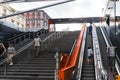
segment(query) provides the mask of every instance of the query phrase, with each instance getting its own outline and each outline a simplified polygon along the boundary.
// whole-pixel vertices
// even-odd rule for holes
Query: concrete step
[[[7,72],[28,72],[33,73],[31,72],[42,73],[47,73],[45,72],[50,73],[54,73],[54,70],[48,70],[50,69],[46,70],[40,70],[28,69],[8,69]],[[0,69],[0,73],[3,72],[5,71],[2,69]]]
[[[42,66],[44,67],[35,66],[31,67],[33,66],[24,67],[26,66],[17,67],[15,66],[11,66],[7,69],[30,69],[39,70],[40,69],[44,70],[44,69],[46,70],[50,69],[51,70],[55,68],[56,67],[52,67],[44,66],[46,67]],[[3,67],[1,68],[0,67],[0,71],[2,69],[2,70],[6,68]]]
[[[17,80],[17,79],[20,80],[54,80],[54,76],[28,76],[24,75],[20,76],[13,76],[9,75],[5,76],[4,75],[0,75],[0,80],[6,80],[4,79],[10,80],[14,80],[12,79]]]
[[[7,75],[12,75],[10,76],[14,75],[15,76],[20,75],[20,76],[24,75],[28,76],[26,75],[35,76],[54,76],[54,73],[48,73],[46,72],[47,73],[34,72],[29,73],[31,72],[7,72]],[[0,75],[3,75],[3,73],[0,73]]]

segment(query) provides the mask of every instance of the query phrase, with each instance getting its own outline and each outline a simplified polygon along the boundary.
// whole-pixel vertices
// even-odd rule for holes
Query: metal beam
[[[28,2],[34,2],[47,1],[59,1],[57,0],[4,0],[6,1],[1,1],[0,4],[11,3],[15,3]]]
[[[50,20],[53,21],[54,24],[58,24],[69,23],[85,23],[96,22],[100,22],[100,18],[102,17],[83,17],[79,18],[55,18]]]
[[[24,0],[4,0],[6,1],[1,1],[0,4],[12,3],[24,2],[22,1]]]
[[[1,19],[13,16],[21,14],[28,12],[34,11],[37,10],[46,8],[54,6],[61,4],[68,3],[66,2],[76,1],[74,0],[68,0],[64,1],[52,4],[45,6],[33,9],[20,12],[8,15],[0,17],[0,19]]]

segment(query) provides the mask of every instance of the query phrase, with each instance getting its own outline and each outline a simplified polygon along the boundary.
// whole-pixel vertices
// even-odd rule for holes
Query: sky
[[[52,18],[73,18],[88,17],[95,17],[102,16],[102,8],[104,8],[106,4],[106,1],[108,0],[76,0],[71,2],[70,2],[54,6],[42,9],[43,10]],[[12,7],[18,11],[23,11],[36,8],[39,7],[41,7],[51,4],[62,1],[66,1],[64,0],[58,0],[54,1],[47,1],[46,3],[46,1],[26,3],[18,3],[10,4],[11,6]],[[70,26],[72,26],[76,24],[71,25],[70,23]],[[76,26],[79,26],[77,23]],[[66,26],[66,27],[67,28],[69,25]]]

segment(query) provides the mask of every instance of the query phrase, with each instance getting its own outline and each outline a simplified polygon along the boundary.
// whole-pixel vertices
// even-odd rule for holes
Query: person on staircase
[[[15,54],[16,53],[15,48],[14,48],[12,43],[10,43],[8,48],[7,49],[7,54],[8,58],[7,63],[9,63],[9,65],[13,65],[13,60],[12,59]]]
[[[33,42],[35,50],[34,49],[36,56],[38,56],[40,50],[41,38],[40,39],[38,35],[34,38]]]
[[[5,54],[6,50],[6,48],[5,48],[3,43],[0,43],[0,62],[3,58],[4,59]]]

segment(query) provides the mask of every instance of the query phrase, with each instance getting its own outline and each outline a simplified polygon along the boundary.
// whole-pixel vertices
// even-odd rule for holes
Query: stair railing
[[[66,33],[60,33],[62,32],[58,33],[54,32],[56,33],[53,33],[44,39],[43,38],[41,45],[42,43],[41,48],[43,48],[44,50],[45,46],[49,46],[46,44],[51,44],[52,41],[58,39]],[[17,55],[21,52],[28,48],[29,47],[33,44],[33,41],[31,41],[31,42],[17,50],[16,51],[16,55]],[[5,59],[0,61],[0,65],[1,65],[5,62],[7,58]],[[43,45],[44,44],[46,45]]]
[[[104,69],[102,63],[100,50],[99,45],[97,34],[95,25],[94,27],[93,25],[92,38],[93,36],[93,46],[94,56],[94,60],[95,70],[96,80],[102,80],[100,79],[104,80],[107,80],[107,73]]]
[[[77,41],[78,40],[75,40],[71,50],[70,52],[70,56],[73,52],[74,48]]]
[[[59,64],[59,63],[60,58],[59,60],[60,57],[58,52],[58,48],[56,48],[56,56],[55,54],[56,63],[55,76],[55,80],[59,80],[58,77]]]
[[[100,26],[101,31],[105,40],[107,47],[113,46],[105,30]],[[115,57],[116,55],[115,66],[115,67],[119,75],[120,75],[120,66],[117,64],[120,64],[120,59],[116,53]]]
[[[41,50],[43,50],[49,47],[52,43],[54,41],[57,39],[61,38],[62,36],[66,34],[66,31],[65,33],[63,32],[56,32],[54,33],[43,40],[42,39]]]
[[[25,40],[30,39],[30,33],[29,33],[22,35],[14,39],[10,38],[12,39],[8,39],[8,43],[13,43],[15,45],[19,43],[20,43]]]
[[[13,43],[16,47],[17,43],[19,47],[19,43],[20,44],[25,41],[31,39],[32,39],[36,36],[34,35],[42,35],[43,33],[42,34],[43,30],[40,30],[36,32],[27,32],[19,34],[11,38],[3,40],[1,41],[6,45],[4,46],[8,47],[8,44],[11,43]]]
[[[49,36],[42,40],[42,43],[44,43],[48,41],[49,42],[51,42],[48,44],[52,43],[51,40],[51,39],[55,40],[59,38],[63,35],[65,34],[59,33],[55,33],[57,32],[53,33]],[[21,48],[17,50],[16,51],[16,55],[15,53],[14,57],[19,54],[26,49],[31,46],[32,46],[33,42],[32,40],[31,42]],[[0,61],[0,65],[3,65],[1,64],[5,63],[4,74],[6,77],[7,73],[7,65],[6,67],[7,58],[3,59],[5,60]],[[44,48],[46,45],[43,46],[43,47]],[[49,41],[49,40],[50,40],[51,41]]]

